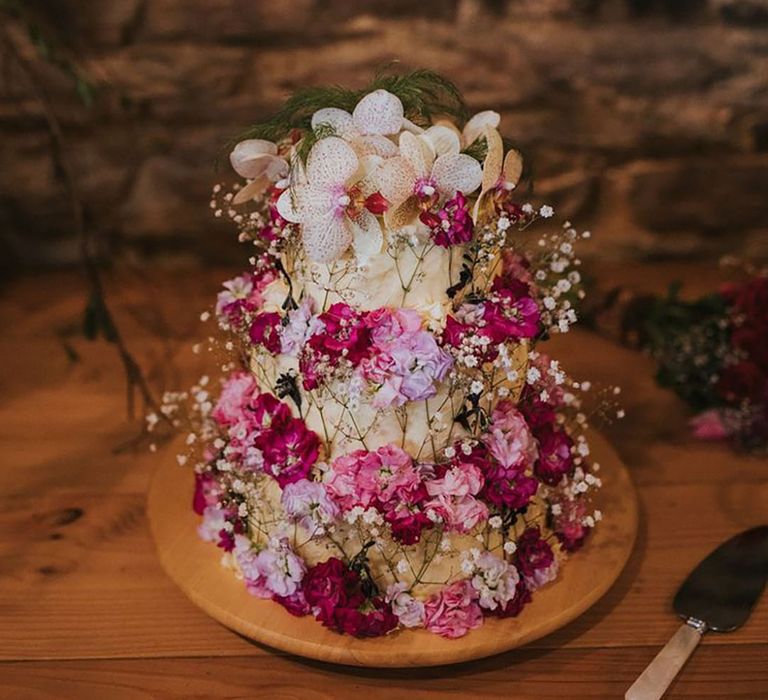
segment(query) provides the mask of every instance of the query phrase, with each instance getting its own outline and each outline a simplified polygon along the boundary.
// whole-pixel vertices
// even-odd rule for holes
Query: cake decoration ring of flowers
[[[452,84],[428,70],[402,76],[380,76],[366,91],[315,88],[295,95],[273,119],[258,126],[232,149],[230,161],[242,181],[230,190],[217,184],[211,203],[215,216],[230,218],[253,251],[248,271],[224,284],[213,313],[231,360],[217,398],[205,376],[189,392],[167,393],[162,410],[171,421],[182,426],[182,402],[190,401],[188,452],[178,459],[195,465],[194,509],[202,518],[198,534],[223,550],[222,560],[255,596],[272,599],[294,616],[310,615],[327,628],[358,637],[382,636],[401,628],[421,628],[454,639],[482,625],[485,616],[517,617],[539,589],[554,580],[568,556],[580,548],[602,516],[591,501],[600,484],[599,465],[590,461],[583,393],[590,385],[573,381],[539,347],[550,334],[567,332],[576,319],[575,304],[583,295],[574,244],[584,236],[569,225],[539,239],[531,251],[522,244],[530,225],[553,214],[551,207],[526,204],[517,196],[525,176],[522,155],[501,139],[499,113],[485,110],[467,119],[462,99]]]

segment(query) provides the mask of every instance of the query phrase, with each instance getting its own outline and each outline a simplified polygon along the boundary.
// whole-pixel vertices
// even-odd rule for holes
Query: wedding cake
[[[222,332],[221,346],[233,357],[217,397],[206,377],[191,391],[195,420],[188,441],[196,478],[193,508],[201,515],[200,536],[222,549],[223,561],[255,596],[271,599],[295,615],[309,615],[333,630],[364,638],[420,626],[445,637],[459,637],[482,624],[485,616],[516,617],[538,589],[554,580],[568,555],[579,548],[600,517],[590,500],[601,481],[590,459],[581,394],[589,386],[572,381],[539,347],[551,333],[566,332],[576,318],[574,305],[582,295],[574,244],[581,236],[568,224],[532,238],[528,228],[552,216],[551,207],[526,204],[524,158],[499,135],[500,114],[484,110],[467,119],[462,99],[450,82],[426,70],[406,75],[380,76],[364,91],[317,87],[295,94],[274,118],[257,126],[231,150],[230,162],[241,181],[232,188],[217,186],[210,204],[216,216],[232,219],[251,253],[249,270],[225,283],[213,314]]]

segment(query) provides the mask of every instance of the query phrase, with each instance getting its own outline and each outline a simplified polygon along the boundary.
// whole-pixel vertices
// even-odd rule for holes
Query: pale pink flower
[[[338,457],[332,462],[324,480],[330,494],[343,510],[348,510],[356,506],[367,508],[376,496],[373,489],[361,489],[358,476],[366,462],[372,462],[375,467],[378,463],[375,457],[365,450],[357,450],[348,454]]]
[[[504,468],[532,465],[536,459],[538,452],[537,444],[525,419],[510,401],[501,401],[493,411],[491,425],[483,440],[491,453]]]
[[[390,585],[386,592],[386,601],[390,603],[393,613],[398,619],[401,625],[408,628],[420,627],[424,625],[425,610],[425,606],[423,602],[413,597],[407,590],[408,586],[403,582],[398,582]]]
[[[509,601],[514,598],[520,577],[516,568],[512,565],[488,551],[484,551],[474,558],[475,571],[471,579],[472,585],[478,593],[480,607],[491,610],[505,607]]]
[[[217,403],[212,412],[212,416],[220,425],[232,425],[242,421],[245,406],[259,394],[255,378],[250,373],[238,372],[229,376],[224,383]]]
[[[281,503],[286,514],[290,520],[297,522],[310,533],[323,533],[328,525],[332,523],[339,515],[339,509],[336,503],[329,497],[324,484],[303,479],[285,485],[281,497]]]
[[[235,555],[248,588],[249,592],[260,597],[270,597],[274,595],[282,597],[291,596],[299,590],[306,570],[305,562],[291,549],[287,539],[272,539],[268,546],[257,553],[238,538],[235,547]]]
[[[425,604],[425,627],[435,633],[448,638],[457,638],[462,636],[472,629],[480,627],[483,622],[483,615],[477,601],[478,594],[468,580],[462,580],[455,582],[444,588],[436,595],[427,600]]]

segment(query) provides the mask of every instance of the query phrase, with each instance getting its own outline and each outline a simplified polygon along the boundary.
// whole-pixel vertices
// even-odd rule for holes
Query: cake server
[[[693,570],[676,594],[673,603],[674,610],[685,621],[670,640],[625,694],[625,700],[658,700],[665,692],[707,631],[730,632],[739,628],[748,618],[766,583],[768,576],[768,524],[742,532],[718,547]]]

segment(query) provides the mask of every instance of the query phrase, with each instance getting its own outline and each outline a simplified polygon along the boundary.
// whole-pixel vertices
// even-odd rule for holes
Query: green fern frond
[[[448,79],[431,70],[420,69],[401,75],[379,73],[369,86],[361,90],[351,90],[338,86],[321,86],[302,89],[291,96],[280,110],[267,120],[248,129],[237,139],[258,138],[278,142],[294,129],[310,131],[312,114],[321,108],[334,107],[351,112],[362,97],[376,89],[384,89],[397,96],[403,104],[405,116],[419,125],[426,125],[433,116],[443,114],[453,116],[463,122],[466,118],[466,106],[456,86]]]
[[[320,139],[336,135],[336,129],[330,124],[322,123],[317,125],[314,129],[309,129],[299,143],[296,150],[296,156],[305,164],[312,148]]]

